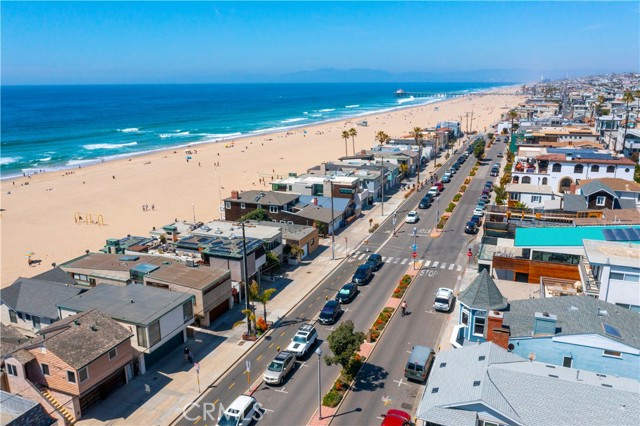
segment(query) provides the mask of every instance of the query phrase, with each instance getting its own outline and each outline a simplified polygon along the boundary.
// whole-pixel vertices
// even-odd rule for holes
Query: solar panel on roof
[[[606,323],[603,323],[604,330],[607,335],[620,339],[622,339],[622,337],[620,332],[618,328]]]
[[[602,231],[604,236],[607,241],[640,241],[640,229],[628,227],[629,228],[607,228]]]

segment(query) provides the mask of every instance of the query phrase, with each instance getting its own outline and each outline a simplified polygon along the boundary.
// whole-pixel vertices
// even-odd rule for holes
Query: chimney
[[[239,192],[236,190],[232,190],[231,193],[231,199],[236,200],[240,199],[239,198]]]
[[[311,201],[312,201],[312,204],[317,206],[318,204],[318,199],[314,197]]]
[[[320,175],[322,176],[326,175],[326,171],[327,171],[326,167],[326,163],[322,162],[320,166]]]
[[[487,341],[490,341],[505,349],[508,348],[510,332],[508,328],[503,327],[503,319],[504,313],[497,311],[491,311],[488,316],[487,327]]]
[[[576,185],[575,183],[571,183],[570,186],[570,191],[568,191],[572,194],[575,194],[576,192]]]
[[[556,331],[557,317],[556,315],[552,315],[547,312],[536,312],[534,318],[534,325],[533,336],[555,335]]]

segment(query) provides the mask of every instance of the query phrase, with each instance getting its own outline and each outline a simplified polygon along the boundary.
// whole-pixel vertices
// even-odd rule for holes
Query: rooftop
[[[292,224],[273,222],[262,221],[258,222],[254,222],[262,226],[266,226],[280,229],[282,231],[283,239],[288,240],[300,240],[314,232],[315,228],[311,226]],[[253,221],[248,223],[254,223]]]
[[[591,264],[609,264],[617,266],[624,266],[640,270],[640,245],[625,243],[608,241],[604,241],[583,240],[583,245],[587,258]]]
[[[103,313],[93,309],[65,318],[38,332],[40,336],[27,346],[31,348],[36,348],[43,345],[75,369],[80,369],[128,339],[134,334]]]
[[[24,335],[11,325],[6,325],[0,322],[0,356],[2,357],[13,352],[17,350],[20,346],[29,341],[29,338]]]
[[[23,397],[19,395],[10,393],[0,390],[0,405],[2,409],[0,412],[0,426],[48,426],[58,422],[53,418],[44,410],[43,406],[29,399]],[[24,415],[28,413],[28,417]]]
[[[241,235],[235,238],[231,238],[218,236],[197,236],[193,235],[179,240],[176,245],[177,250],[201,251],[201,252],[214,257],[221,257],[235,259],[242,259],[245,244],[247,253],[251,253],[260,250],[263,246],[263,240],[247,237],[244,241]]]
[[[84,293],[59,304],[60,308],[81,312],[97,309],[112,318],[119,321],[146,326],[192,298],[189,294],[175,291],[171,291],[140,285],[133,284],[125,286],[106,284],[101,284]]]
[[[553,246],[557,247],[576,246],[582,246],[584,239],[603,241],[609,240],[605,231],[630,228],[640,232],[640,226],[627,227],[605,226],[583,226],[579,227],[551,227],[529,228],[516,228],[515,247],[540,247]],[[635,244],[640,243],[635,237],[631,241]]]
[[[84,291],[82,288],[54,282],[20,277],[9,286],[3,289],[0,293],[0,297],[5,304],[15,311],[44,318],[54,319],[58,318],[57,304],[75,296]]]
[[[594,182],[599,182],[610,188],[615,191],[622,192],[640,192],[640,184],[635,182],[619,178],[601,178],[597,179],[588,179],[580,180],[580,188],[581,188]]]
[[[439,353],[436,358],[424,393],[416,414],[419,419],[447,426],[476,426],[478,414],[485,414],[488,409],[502,417],[502,421],[510,424],[529,425],[608,424],[628,425],[635,424],[640,416],[640,402],[637,380],[608,376],[604,378],[591,372],[528,361],[489,342]]]
[[[509,184],[505,186],[507,192],[525,193],[534,194],[544,194],[553,195],[554,193],[553,189],[547,185],[542,185],[520,184]]]
[[[197,236],[217,236],[231,238],[237,238],[242,236],[242,227],[239,222],[223,221],[212,221],[192,231],[191,234]],[[255,223],[250,224],[245,224],[245,235],[248,237],[269,241],[279,237],[280,231],[271,227],[266,227]]]
[[[508,304],[507,300],[502,294],[489,274],[484,268],[468,287],[459,294],[458,299],[459,302],[471,308],[486,310],[502,309],[506,308]]]
[[[242,202],[256,204],[280,206],[287,204],[298,199],[299,194],[295,194],[273,191],[268,191],[251,190],[247,191],[241,192],[238,195],[238,199],[234,199],[231,197],[225,198],[224,201],[238,202]]]

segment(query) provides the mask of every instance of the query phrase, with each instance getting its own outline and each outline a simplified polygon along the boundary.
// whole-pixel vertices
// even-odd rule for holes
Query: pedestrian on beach
[[[155,210],[155,204],[152,204],[152,205],[151,209],[154,210]]]
[[[143,203],[142,208],[143,213],[145,210],[145,206]]]

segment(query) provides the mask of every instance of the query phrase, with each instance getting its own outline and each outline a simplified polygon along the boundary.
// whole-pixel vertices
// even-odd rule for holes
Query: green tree
[[[484,154],[485,150],[485,148],[483,144],[475,144],[474,146],[473,153],[476,158],[476,159],[481,160]]]
[[[270,219],[268,215],[264,209],[257,209],[239,218],[238,221],[241,222],[252,220],[257,221],[269,221]]]
[[[510,118],[511,122],[511,134],[513,134],[514,128],[514,120],[519,116],[517,112],[514,110],[510,110],[508,113],[508,117]]]
[[[390,140],[390,136],[388,135],[383,131],[378,131],[375,136],[375,140],[381,145],[383,145],[389,142]]]
[[[414,127],[410,132],[410,136],[416,141],[416,145],[418,145],[419,149],[419,153],[417,169],[417,183],[420,184],[420,171],[422,160],[422,141],[423,135],[421,127]]]
[[[277,255],[270,251],[266,253],[266,262],[261,269],[262,269],[262,272],[273,271],[277,271],[280,267],[280,261]]]
[[[640,183],[640,165],[636,164],[634,172],[634,180],[636,183]]]
[[[317,229],[319,234],[324,236],[325,235],[327,234],[327,228],[325,224],[324,223],[317,220],[315,222],[314,220],[313,226]]]
[[[354,356],[366,338],[363,332],[354,332],[354,325],[352,321],[348,320],[341,323],[328,337],[329,347],[333,354],[333,356],[326,355],[324,359],[328,366],[337,364],[343,366],[343,372],[349,375],[353,372],[353,367],[356,362]]]
[[[291,244],[290,247],[290,256],[294,258],[299,260],[304,253],[304,251],[300,246],[295,244]]]
[[[248,334],[251,335],[255,333],[256,327],[255,328],[256,317],[254,311],[251,309],[243,309],[241,312],[247,317],[248,325]]]
[[[266,322],[267,314],[266,305],[271,299],[276,290],[275,288],[262,289],[254,279],[249,287],[249,292],[252,300],[254,300],[262,304],[264,312],[264,318]]]
[[[626,90],[628,91],[625,91],[622,99],[625,103],[626,107],[626,114],[624,132],[622,140],[622,148],[624,149],[625,140],[626,140],[627,131],[629,124],[629,103],[633,102],[635,98],[633,94],[630,90]],[[617,146],[614,146],[614,153],[617,153]]]
[[[515,210],[516,209],[524,211],[530,211],[530,209],[528,205],[527,204],[520,201],[519,201],[513,206]]]
[[[352,138],[352,142],[353,154],[355,157],[355,137],[356,137],[358,133],[356,129],[354,128],[350,128],[348,132],[349,132],[350,137]]]
[[[347,143],[349,138],[350,138],[350,134],[348,130],[347,132],[346,130],[342,132],[341,136],[343,139],[345,143],[345,156],[348,156],[348,147]]]

